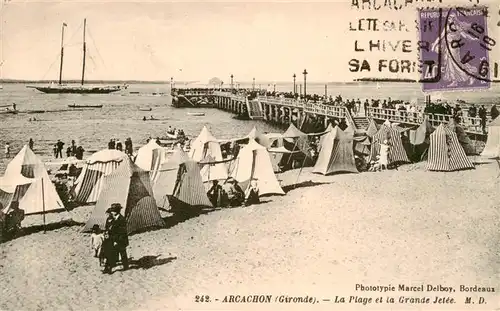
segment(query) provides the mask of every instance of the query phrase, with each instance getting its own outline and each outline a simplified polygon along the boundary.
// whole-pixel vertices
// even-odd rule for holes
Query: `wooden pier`
[[[307,115],[323,122],[325,127],[333,120],[343,120],[354,129],[356,133],[365,133],[371,118],[379,123],[386,121],[394,122],[405,128],[416,128],[427,118],[433,126],[449,122],[454,116],[439,114],[431,114],[420,112],[411,112],[392,109],[369,107],[365,111],[352,114],[344,105],[337,105],[270,96],[258,96],[252,99],[242,94],[234,94],[235,92],[228,89],[222,90],[211,89],[197,90],[184,89],[183,95],[189,98],[205,96],[213,107],[242,116],[246,115],[251,120],[263,120],[285,125],[293,123],[298,126],[302,125]],[[480,118],[461,116],[460,121],[466,132],[479,139],[485,139],[486,135],[482,131]]]

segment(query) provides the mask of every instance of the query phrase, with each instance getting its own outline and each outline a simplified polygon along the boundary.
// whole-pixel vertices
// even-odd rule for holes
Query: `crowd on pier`
[[[231,89],[231,93],[246,96],[250,100],[260,96],[271,97],[281,99],[289,99],[306,101],[331,106],[345,106],[352,116],[368,116],[369,108],[377,108],[380,110],[375,110],[372,116],[380,117],[396,115],[403,121],[417,122],[417,115],[426,114],[443,116],[443,120],[448,121],[451,117],[458,123],[468,126],[479,126],[484,134],[486,131],[486,125],[488,118],[495,119],[500,113],[495,104],[492,105],[488,111],[485,105],[476,106],[475,104],[469,104],[462,100],[458,100],[454,105],[440,100],[433,102],[428,101],[424,105],[420,105],[407,101],[390,99],[366,99],[362,102],[359,98],[355,99],[344,99],[340,94],[335,97],[315,94],[302,94],[290,92],[282,92],[263,90]]]

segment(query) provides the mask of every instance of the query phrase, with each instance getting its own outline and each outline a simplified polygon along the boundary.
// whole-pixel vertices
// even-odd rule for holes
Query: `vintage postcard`
[[[500,111],[500,9],[498,0],[399,0],[263,1],[0,0],[0,293],[0,311],[117,310],[500,310]]]

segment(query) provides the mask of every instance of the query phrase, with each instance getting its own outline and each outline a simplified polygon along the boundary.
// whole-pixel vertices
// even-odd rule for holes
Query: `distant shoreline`
[[[85,83],[88,84],[170,84],[170,81],[151,81],[129,80],[86,80]],[[58,81],[52,80],[28,80],[6,79],[0,79],[0,83],[5,84],[48,84],[54,82]],[[80,84],[82,80],[65,80],[64,83],[71,84]]]
[[[416,80],[408,79],[387,79],[361,78],[350,81],[341,82],[337,81],[330,81],[326,82],[318,81],[311,81],[307,84],[313,85],[334,84],[338,85],[349,84],[355,84],[358,82],[388,82],[411,83],[417,82]],[[170,86],[170,81],[154,81],[132,80],[86,80],[85,84],[121,84],[119,85],[128,84],[162,84]],[[0,79],[0,84],[49,84],[53,82],[56,83],[57,81],[53,79],[51,80],[32,80],[10,79]],[[177,85],[204,84],[199,81],[173,81]],[[278,81],[274,82],[266,81],[262,81],[259,83],[263,85],[267,84],[270,85],[274,84],[278,85],[292,83],[287,81]],[[68,80],[62,81],[66,84],[80,84],[82,80],[77,79],[73,80]],[[246,84],[251,85],[252,81],[246,82],[241,80],[240,84]],[[223,85],[229,85],[228,83]]]

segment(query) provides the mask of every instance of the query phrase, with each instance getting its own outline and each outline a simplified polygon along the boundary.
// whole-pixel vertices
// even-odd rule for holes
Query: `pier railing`
[[[426,115],[433,126],[438,126],[442,123],[453,119],[453,115],[423,113],[422,111],[413,112],[401,110],[373,107],[367,107],[365,116],[380,120],[388,120],[392,122],[405,123],[407,124],[420,125],[423,121]],[[255,98],[262,104],[272,104],[284,107],[303,109],[307,113],[317,114],[329,117],[342,118],[347,118],[351,121],[349,113],[345,106],[337,105],[329,105],[315,102],[299,100],[287,98],[282,98],[270,96],[259,96]],[[481,119],[476,117],[460,116],[460,124],[464,127],[467,132],[478,134],[482,134]],[[229,92],[219,91],[214,91],[214,95],[222,96],[245,102],[245,95],[236,95]]]
[[[346,108],[343,106],[334,106],[315,103],[309,102],[307,102],[304,108],[305,112],[324,115],[329,117],[333,117],[342,118],[346,117]]]
[[[430,123],[434,126],[439,126],[442,122],[446,123],[453,119],[453,115],[439,114],[435,114],[419,112],[412,112],[401,110],[382,108],[368,107],[366,113],[367,116],[375,119],[384,120],[388,120],[393,122],[404,123],[419,125],[423,122],[425,116],[427,116]],[[469,132],[482,134],[481,119],[477,117],[460,116],[460,124]]]

